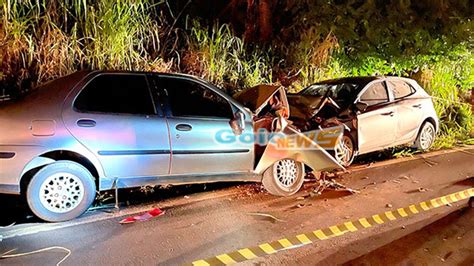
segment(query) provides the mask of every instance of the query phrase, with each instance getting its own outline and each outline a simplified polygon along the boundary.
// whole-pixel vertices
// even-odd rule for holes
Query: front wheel
[[[27,201],[30,208],[35,215],[43,220],[51,222],[59,222],[73,219],[84,213],[90,206],[95,198],[96,188],[94,178],[88,170],[80,164],[70,161],[58,161],[42,168],[32,178],[27,188]]]
[[[295,194],[301,187],[304,181],[304,164],[291,159],[284,159],[276,162],[264,172],[262,182],[265,188],[270,194],[278,196],[289,196]]]
[[[351,165],[354,159],[355,155],[354,143],[348,133],[344,133],[337,143],[334,149],[335,150],[331,152],[334,157],[338,163],[342,165],[343,167],[347,167]]]

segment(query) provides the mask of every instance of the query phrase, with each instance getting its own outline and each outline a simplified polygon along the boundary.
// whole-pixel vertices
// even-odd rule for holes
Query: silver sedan
[[[50,82],[21,99],[0,104],[0,193],[24,194],[33,213],[46,221],[62,221],[72,219],[82,214],[93,202],[97,191],[148,185],[197,183],[227,181],[251,181],[262,182],[267,190],[274,195],[287,196],[297,192],[303,183],[305,167],[314,171],[340,169],[341,165],[326,151],[302,134],[300,129],[288,123],[289,108],[284,89],[273,86],[262,86],[242,92],[236,100],[209,83],[187,75],[148,73],[110,72],[79,72]],[[311,145],[311,149],[279,149],[275,143],[255,143],[255,135],[262,132],[277,133],[281,136],[297,136]]]

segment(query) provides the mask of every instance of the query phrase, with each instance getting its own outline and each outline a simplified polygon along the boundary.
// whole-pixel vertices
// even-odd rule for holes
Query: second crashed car
[[[354,77],[323,81],[312,85],[297,94],[289,95],[288,99],[290,107],[290,120],[303,131],[340,125],[344,126],[345,130],[342,138],[332,153],[340,164],[344,166],[350,165],[356,155],[363,154],[395,146],[409,144],[423,151],[429,149],[434,142],[439,125],[438,118],[431,98],[417,82],[411,79],[396,77]]]

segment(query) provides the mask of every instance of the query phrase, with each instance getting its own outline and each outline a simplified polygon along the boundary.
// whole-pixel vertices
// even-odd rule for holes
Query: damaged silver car
[[[356,155],[364,154],[400,145],[411,145],[422,151],[429,149],[434,142],[439,125],[438,118],[433,105],[432,99],[418,83],[412,79],[396,77],[353,77],[324,81],[310,86],[296,94],[288,96],[290,108],[290,119],[296,127],[303,131],[320,128],[325,128],[341,124],[345,129],[342,137],[333,151],[332,154],[342,166],[349,166]]]
[[[320,171],[343,168],[336,160],[316,143],[302,134],[304,127],[299,128],[288,121],[292,111],[283,88],[272,86],[261,86],[244,91],[234,99],[211,84],[191,76],[172,74],[117,72],[79,72],[47,83],[23,98],[0,104],[0,193],[23,194],[34,214],[45,221],[62,221],[72,219],[84,213],[93,202],[97,191],[150,185],[183,184],[228,181],[261,181],[269,192],[276,195],[286,196],[297,192],[303,184],[305,168]],[[286,136],[298,136],[312,145],[313,149],[280,149],[273,143],[258,145],[243,138],[264,130]],[[244,141],[233,141],[238,138]]]

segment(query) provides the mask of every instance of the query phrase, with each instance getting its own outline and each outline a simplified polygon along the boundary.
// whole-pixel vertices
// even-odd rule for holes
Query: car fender
[[[333,157],[314,141],[303,134],[293,129],[289,128],[292,132],[291,136],[286,134],[289,137],[297,137],[306,142],[304,147],[294,149],[283,149],[277,145],[279,144],[271,141],[268,144],[254,171],[257,174],[263,174],[263,172],[276,162],[283,159],[292,159],[296,161],[301,162],[310,167],[314,171],[327,171],[340,169],[345,170]]]
[[[20,176],[24,176],[24,174],[33,169],[40,167],[42,167],[55,162],[56,161],[50,158],[44,157],[38,156],[40,157],[36,157],[27,163],[22,172]]]

